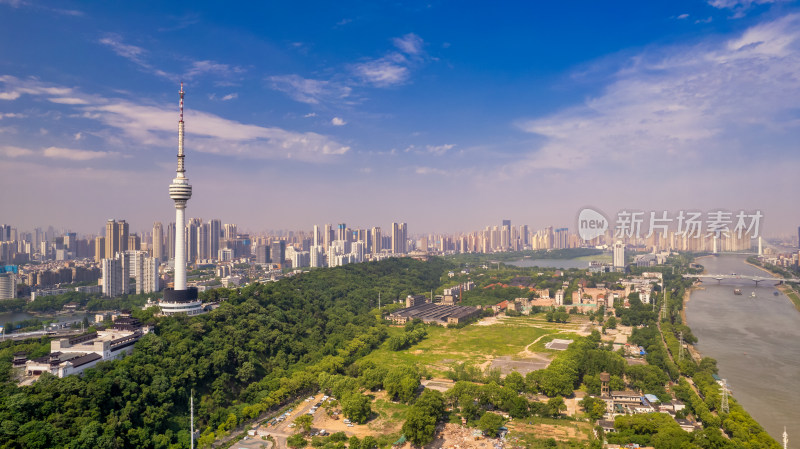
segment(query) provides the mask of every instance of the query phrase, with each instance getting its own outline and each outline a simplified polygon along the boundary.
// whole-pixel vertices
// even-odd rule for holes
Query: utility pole
[[[193,406],[193,390],[191,390],[190,397],[190,449],[194,449],[194,429]]]

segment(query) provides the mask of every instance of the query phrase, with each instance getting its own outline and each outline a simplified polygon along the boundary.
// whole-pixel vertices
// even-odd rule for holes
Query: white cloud
[[[690,15],[685,13],[678,16],[677,15],[677,19],[684,20],[682,19],[687,19],[689,16]]]
[[[413,33],[409,33],[401,37],[393,39],[394,45],[401,51],[407,54],[412,55],[417,55],[421,54],[424,42],[421,38]]]
[[[86,100],[80,98],[68,97],[58,97],[54,98],[49,98],[48,100],[53,103],[71,105],[78,105],[89,104]]]
[[[74,138],[76,141],[81,140],[83,136],[81,132],[77,132],[74,136]]]
[[[406,64],[405,58],[399,54],[395,53],[379,59],[354,65],[354,72],[364,81],[378,87],[388,87],[405,83],[408,79],[410,75],[410,71]]]
[[[339,117],[335,117],[331,119],[331,124],[335,126],[341,126],[346,125],[347,122],[343,119]]]
[[[309,118],[316,117],[316,113],[312,112],[304,115],[304,118]]]
[[[7,100],[12,101],[20,98],[23,94],[30,95],[49,95],[59,97],[72,94],[73,89],[69,88],[55,86],[42,82],[35,78],[21,79],[8,75],[4,75],[0,77],[0,83],[5,85],[5,91],[0,92],[0,100]]]
[[[146,50],[140,47],[123,43],[121,36],[114,34],[109,34],[99,40],[100,43],[109,47],[114,53],[139,65],[145,67],[150,68],[151,66],[143,61],[142,56],[146,55]]]
[[[569,170],[606,167],[634,169],[656,163],[662,170],[669,166],[692,167],[702,163],[719,164],[745,157],[753,151],[749,145],[758,145],[759,136],[765,134],[774,139],[800,127],[795,112],[800,98],[800,32],[800,15],[792,15],[752,27],[738,37],[722,43],[713,42],[691,47],[674,47],[635,56],[617,74],[601,95],[588,99],[582,104],[542,118],[519,122],[518,126],[525,131],[543,136],[545,143],[523,163],[507,167],[511,171],[554,169]],[[771,145],[761,150],[781,151],[781,145]]]
[[[31,156],[35,154],[32,150],[27,149],[13,146],[0,146],[0,153],[4,156],[9,158],[13,158],[25,156]]]
[[[17,113],[0,113],[0,119],[9,118],[22,118],[27,117],[23,114]]]
[[[190,109],[186,113],[186,127],[187,139],[192,141],[192,149],[203,152],[250,159],[262,159],[289,158],[312,162],[323,162],[329,158],[349,152],[350,147],[339,143],[327,136],[311,132],[294,132],[275,127],[267,127],[242,123],[212,114]],[[173,146],[175,137],[177,114],[175,106],[164,107],[138,103],[126,100],[102,98],[97,96],[83,95],[70,89],[43,83],[34,79],[21,80],[10,76],[0,76],[0,83],[4,83],[10,91],[47,97],[54,96],[59,98],[65,95],[81,99],[83,102],[66,102],[67,106],[73,107],[80,117],[99,122],[116,131],[101,130],[95,134],[104,138],[109,145],[122,147],[131,146]],[[68,153],[58,148],[49,151],[49,157],[67,157]],[[79,153],[70,153],[72,160],[79,157],[104,158],[98,154]],[[41,133],[47,133],[47,129],[42,128]]]
[[[309,104],[318,104],[322,102],[340,100],[350,96],[352,89],[331,81],[308,79],[295,74],[289,75],[273,76],[268,78],[271,84],[271,88],[285,93],[295,100],[301,102]]]
[[[442,145],[438,145],[436,146],[428,145],[426,147],[428,151],[429,152],[436,155],[443,155],[449,150],[455,147],[455,144],[446,144]]]
[[[411,33],[393,40],[394,45],[400,52],[393,51],[380,58],[353,65],[352,69],[355,75],[363,81],[377,87],[389,87],[399,85],[408,81],[412,68],[419,65],[425,60],[423,48],[424,42],[419,36]]]
[[[42,151],[43,156],[49,158],[66,159],[76,161],[85,161],[95,159],[105,158],[118,154],[113,152],[95,151],[72,149],[57,147],[49,147]]]
[[[221,98],[222,101],[227,101],[238,98],[238,94],[236,93],[232,93],[226,95]]]
[[[188,79],[192,79],[203,75],[212,74],[224,76],[243,73],[245,70],[241,67],[224,64],[209,60],[204,60],[192,62],[189,70],[184,73],[184,78]]]
[[[721,9],[749,8],[754,5],[765,4],[771,4],[777,2],[781,0],[709,0],[708,4],[716,8]]]

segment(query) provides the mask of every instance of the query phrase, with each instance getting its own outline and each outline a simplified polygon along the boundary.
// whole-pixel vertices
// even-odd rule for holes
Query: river
[[[724,280],[718,286],[716,280],[704,281],[703,289],[693,291],[686,308],[687,323],[699,341],[696,347],[702,355],[717,359],[720,377],[726,379],[733,395],[742,405],[776,440],[781,441],[784,425],[792,438],[800,438],[800,401],[792,395],[800,392],[800,313],[783,293],[774,296],[776,289],[771,285],[756,286],[750,280]],[[709,274],[723,274],[764,275],[764,271],[745,263],[746,255],[723,255],[700,258],[696,261],[703,265]],[[733,288],[741,288],[743,294],[739,296],[733,293]]]
[[[21,321],[33,318],[46,319],[53,319],[59,322],[69,322],[81,320],[86,316],[91,316],[87,313],[83,312],[78,312],[71,314],[61,314],[57,315],[51,314],[43,314],[35,315],[25,312],[5,312],[0,314],[0,326],[4,326],[9,322]]]

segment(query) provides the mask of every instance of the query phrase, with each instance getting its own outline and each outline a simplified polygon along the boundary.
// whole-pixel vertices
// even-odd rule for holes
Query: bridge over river
[[[784,278],[749,275],[744,275],[733,273],[731,274],[714,274],[688,275],[683,275],[684,278],[713,279],[719,282],[723,280],[748,280],[753,281],[757,285],[761,282],[775,282],[776,284],[789,283],[800,283],[800,279],[796,278]]]

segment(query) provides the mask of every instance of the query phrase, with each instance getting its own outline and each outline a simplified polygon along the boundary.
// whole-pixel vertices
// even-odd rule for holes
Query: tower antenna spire
[[[177,163],[177,176],[181,178],[185,177],[184,158],[184,96],[183,83],[181,81],[179,95],[179,111],[180,109],[179,118],[179,131]]]

